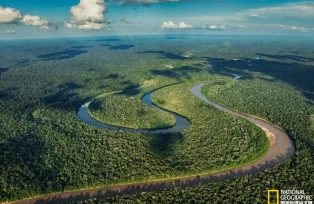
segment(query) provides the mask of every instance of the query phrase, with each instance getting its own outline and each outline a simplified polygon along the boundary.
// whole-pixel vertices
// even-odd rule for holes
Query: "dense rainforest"
[[[306,192],[313,195],[314,191],[314,160],[314,129],[311,123],[311,115],[314,110],[310,100],[306,98],[298,91],[294,88],[281,82],[275,81],[267,81],[254,78],[250,80],[240,80],[235,83],[233,81],[223,84],[210,84],[203,88],[203,93],[215,101],[233,109],[256,115],[264,118],[284,128],[292,138],[296,145],[296,152],[294,157],[284,164],[257,174],[244,177],[219,183],[203,184],[193,187],[187,187],[183,189],[166,190],[162,191],[120,196],[101,200],[88,200],[80,203],[224,203],[227,201],[233,203],[264,203],[267,199],[267,189],[305,189]]]
[[[294,157],[284,164],[257,174],[219,183],[203,184],[193,187],[187,187],[183,189],[178,189],[121,196],[102,200],[88,200],[81,203],[208,203],[223,203],[227,201],[234,203],[264,203],[267,198],[267,189],[306,189],[306,193],[314,195],[314,170],[313,166],[314,151],[313,147],[314,143],[314,129],[311,123],[311,115],[314,111],[311,100],[304,97],[299,91],[292,87],[281,82],[271,80],[269,76],[267,81],[256,78],[249,80],[239,80],[238,82],[230,81],[224,84],[220,83],[207,85],[202,91],[208,97],[228,107],[251,114],[262,117],[284,128],[292,138],[296,145],[296,152]]]
[[[169,114],[162,111],[158,111],[150,108],[142,102],[140,95],[127,97],[125,95],[117,93],[118,94],[112,94],[95,100],[90,104],[89,109],[90,115],[94,118],[105,123],[109,124],[137,129],[155,129],[169,127],[173,126],[175,123],[175,118]]]
[[[141,39],[132,40],[135,46],[126,50],[110,49],[101,43],[109,43],[115,47],[126,44],[127,39],[113,39],[82,40],[75,42],[68,40],[48,40],[44,42],[31,41],[19,42],[6,42],[1,44],[0,103],[0,201],[15,200],[42,194],[128,182],[145,181],[157,178],[168,178],[180,175],[197,174],[239,165],[255,159],[265,152],[268,142],[263,131],[247,121],[216,110],[193,96],[188,90],[191,85],[200,81],[220,81],[220,83],[209,85],[202,90],[204,94],[215,101],[236,110],[260,116],[285,129],[293,140],[296,148],[296,154],[284,164],[253,175],[222,182],[165,191],[149,192],[97,200],[83,201],[89,203],[198,203],[206,202],[215,203],[231,202],[264,203],[266,196],[266,190],[271,188],[284,189],[299,188],[314,193],[314,171],[313,86],[314,66],[311,61],[304,61],[300,58],[281,59],[280,56],[288,58],[291,54],[285,47],[286,41],[276,43],[285,51],[272,50],[273,54],[269,54],[269,45],[275,42],[251,39],[248,45],[228,38],[207,40],[191,39],[184,44],[179,40],[158,39]],[[110,131],[90,126],[78,120],[76,113],[81,105],[102,94],[120,90],[125,90],[120,94],[96,99],[101,107],[107,99],[109,111],[120,109],[121,113],[133,118],[122,125],[133,125],[151,126],[156,119],[150,113],[147,119],[151,123],[145,124],[135,116],[142,107],[148,112],[153,112],[144,108],[139,99],[146,93],[157,88],[175,83],[182,83],[161,89],[152,97],[155,103],[189,118],[191,126],[183,132],[159,135],[132,134],[119,131]],[[192,57],[181,57],[186,51],[195,53]],[[238,74],[244,77],[235,81],[230,74]],[[288,41],[294,48],[304,50],[292,41]],[[159,115],[163,120],[158,122],[172,121]],[[303,58],[310,57],[306,52]],[[205,42],[210,46],[202,46]]]

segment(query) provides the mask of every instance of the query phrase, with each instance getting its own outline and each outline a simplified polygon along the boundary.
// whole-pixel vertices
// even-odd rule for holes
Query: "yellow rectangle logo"
[[[268,204],[279,204],[279,190],[268,190],[268,194],[267,196],[268,200]]]

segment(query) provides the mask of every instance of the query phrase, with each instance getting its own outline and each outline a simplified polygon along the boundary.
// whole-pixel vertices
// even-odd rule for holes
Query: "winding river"
[[[96,198],[102,198],[119,195],[149,191],[153,191],[167,189],[172,189],[178,187],[183,187],[192,186],[203,183],[217,182],[252,174],[280,164],[284,162],[294,154],[294,146],[290,139],[284,130],[260,118],[235,111],[222,106],[211,101],[201,94],[202,87],[212,82],[203,82],[193,86],[190,90],[192,94],[219,110],[245,119],[253,123],[263,129],[269,139],[270,143],[267,153],[257,160],[251,163],[245,164],[243,166],[224,170],[196,175],[192,175],[148,181],[134,183],[111,185],[111,186],[57,193],[35,197],[14,202],[12,202],[17,204],[26,203],[65,203],[75,201],[79,201]],[[112,130],[120,130],[128,132],[155,133],[160,133],[181,131],[188,127],[190,124],[188,120],[174,113],[167,111],[168,113],[173,115],[176,119],[176,125],[170,128],[159,130],[138,130],[114,126],[102,123],[92,118],[88,112],[88,107],[90,102],[85,104],[79,109],[78,114],[79,119],[91,125]],[[155,109],[162,110],[151,102],[151,96],[153,95],[154,91],[147,94],[142,98],[144,103]],[[235,79],[239,79],[241,77],[235,74]]]
[[[81,106],[77,114],[78,118],[82,121],[86,122],[90,125],[111,130],[118,130],[126,132],[134,133],[138,132],[139,133],[149,134],[147,133],[154,134],[166,133],[175,132],[179,132],[185,129],[190,126],[190,121],[185,118],[177,114],[161,108],[152,103],[151,98],[153,94],[154,94],[156,90],[146,94],[142,97],[142,101],[150,107],[156,110],[165,111],[174,116],[176,122],[174,126],[168,128],[152,130],[146,129],[135,129],[118,126],[113,125],[104,123],[99,121],[95,119],[89,114],[88,109],[89,106],[92,101],[88,102]],[[114,92],[117,93],[119,92]]]

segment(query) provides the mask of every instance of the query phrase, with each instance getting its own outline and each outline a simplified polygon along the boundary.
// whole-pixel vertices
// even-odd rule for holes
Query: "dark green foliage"
[[[114,125],[119,126],[132,128],[137,129],[155,129],[169,127],[175,125],[175,118],[169,114],[163,111],[157,111],[150,108],[142,102],[140,95],[137,95],[137,97],[130,96],[122,94],[115,94],[111,95],[108,95],[102,98],[97,99],[92,102],[89,107],[89,111],[91,115],[96,119],[105,123]]]

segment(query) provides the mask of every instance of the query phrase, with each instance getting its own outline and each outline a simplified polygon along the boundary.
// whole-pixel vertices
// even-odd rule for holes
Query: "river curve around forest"
[[[104,187],[71,191],[55,193],[21,200],[12,203],[18,204],[31,203],[63,203],[86,200],[95,198],[99,199],[112,196],[149,191],[153,191],[167,189],[172,189],[178,187],[182,187],[193,186],[199,184],[205,184],[211,182],[218,182],[248,175],[256,173],[283,163],[294,154],[294,145],[285,131],[263,119],[236,111],[229,109],[206,98],[201,92],[202,87],[210,83],[216,83],[214,82],[202,82],[190,88],[192,94],[219,110],[248,120],[263,129],[267,136],[270,142],[269,148],[265,155],[250,163],[237,167],[214,172],[210,172],[197,175],[191,175],[147,181],[133,183],[119,184]],[[83,104],[78,113],[78,117],[82,120],[88,114],[88,107],[89,103]],[[159,108],[152,103],[150,99],[154,92],[154,91],[144,95],[143,100],[146,104],[153,108]],[[188,122],[183,126],[178,127],[178,129],[174,129],[174,131],[179,131],[187,128],[190,124],[186,118],[182,117],[184,119]],[[152,132],[157,130],[139,130],[145,133],[161,133],[163,132]],[[107,128],[103,122],[99,127],[103,128]],[[170,132],[171,128],[163,130]],[[177,115],[177,114],[167,111],[168,113]],[[138,132],[138,130],[130,129],[132,131]],[[239,79],[239,76],[235,76],[235,79]],[[117,128],[121,130],[121,127],[113,126]],[[89,124],[91,122],[83,120]],[[101,122],[95,120],[98,124]]]

